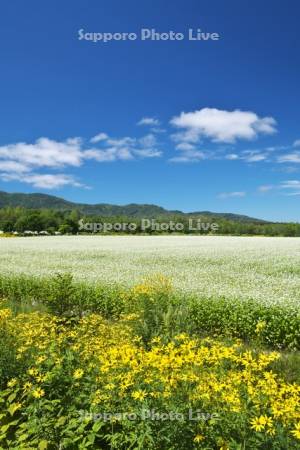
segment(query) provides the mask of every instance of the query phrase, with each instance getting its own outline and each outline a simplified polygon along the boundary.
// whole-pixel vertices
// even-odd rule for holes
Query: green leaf
[[[92,428],[92,431],[96,433],[100,430],[103,425],[102,424],[100,421],[96,421],[98,422],[95,422]]]
[[[6,433],[10,426],[10,424],[5,424],[7,425],[3,425],[0,430],[1,432],[2,433]]]
[[[38,448],[40,450],[44,450],[48,448],[48,441],[44,440],[40,441]]]
[[[22,434],[18,436],[18,441],[22,441],[21,442],[26,440],[27,439],[29,435],[27,434]]]
[[[95,438],[96,437],[95,434],[91,433],[93,434],[89,434],[87,437],[88,441],[92,444],[94,444]]]
[[[56,425],[56,427],[58,427],[65,424],[65,423],[67,419],[67,417],[63,416],[62,416],[57,420]]]
[[[8,413],[9,412],[11,416],[13,416],[17,409],[18,411],[19,407],[17,403],[12,403],[8,409]]]
[[[8,398],[8,402],[11,403],[16,397],[17,393],[15,392],[13,392]]]

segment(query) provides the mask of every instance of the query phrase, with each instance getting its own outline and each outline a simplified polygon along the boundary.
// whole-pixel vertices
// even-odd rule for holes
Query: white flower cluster
[[[267,304],[279,303],[298,307],[300,303],[300,239],[292,238],[198,236],[63,236],[38,239],[33,237],[0,239],[0,270],[2,274],[13,274],[24,273],[37,276],[49,275],[61,271],[71,271],[75,278],[91,282],[120,283],[129,286],[139,282],[145,276],[159,273],[170,277],[175,288],[187,292],[192,292],[203,297],[224,297],[232,299],[254,299]]]

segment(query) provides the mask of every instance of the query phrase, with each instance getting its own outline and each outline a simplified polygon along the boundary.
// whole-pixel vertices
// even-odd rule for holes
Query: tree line
[[[142,229],[142,219],[125,216],[114,216],[82,215],[79,210],[64,211],[49,209],[40,209],[36,210],[19,207],[5,207],[0,209],[0,230],[5,233],[11,233],[16,232],[22,234],[27,231],[36,232],[46,232],[49,234],[61,233],[62,234],[75,234],[79,233],[88,234],[94,232],[87,227],[83,228],[79,223],[108,223],[112,224],[112,229],[110,233],[141,234],[139,233],[152,234],[166,234],[165,230]],[[232,235],[251,235],[274,236],[300,236],[300,223],[281,223],[263,222],[255,221],[251,222],[231,220],[219,217],[207,216],[197,216],[197,219],[207,223],[217,223],[218,229],[213,232],[211,228],[196,230],[190,230],[189,223],[191,216],[175,215],[165,215],[154,218],[157,223],[165,223],[171,221],[177,222],[183,224],[182,229],[173,232],[184,234],[209,234]],[[135,227],[128,228],[124,227],[121,231],[113,225],[122,223],[128,223],[135,224]],[[195,216],[191,217],[195,220]]]

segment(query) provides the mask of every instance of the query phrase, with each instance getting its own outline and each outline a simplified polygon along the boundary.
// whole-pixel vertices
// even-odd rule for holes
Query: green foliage
[[[295,308],[276,305],[264,305],[257,301],[245,300],[230,300],[223,298],[195,298],[190,300],[190,320],[193,325],[194,332],[199,333],[204,333],[215,336],[222,336],[237,337],[247,341],[255,342],[275,348],[279,348],[300,349],[300,312]],[[261,323],[265,324],[260,330],[259,327]]]
[[[171,285],[166,277],[160,276],[148,278],[141,284],[128,291],[125,296],[126,300],[126,313],[133,314],[131,324],[136,334],[142,338],[145,344],[149,344],[153,338],[160,336],[165,341],[169,341],[176,335],[183,331],[188,332],[190,328],[189,315],[189,309],[184,305],[179,297],[175,296]]]
[[[297,403],[297,388],[276,377],[269,369],[270,363],[277,359],[277,354],[266,352],[252,353],[235,343],[224,343],[211,339],[195,339],[183,334],[176,336],[167,343],[163,343],[164,335],[155,339],[145,348],[123,321],[115,322],[105,321],[99,316],[91,315],[72,325],[48,314],[32,313],[14,317],[6,310],[0,310],[0,328],[14,336],[22,369],[5,379],[0,392],[0,448],[13,450],[48,449],[157,450],[235,450],[239,449],[264,450],[298,449],[294,435],[299,413],[294,407]],[[270,420],[258,430],[251,424],[260,417]],[[205,419],[189,420],[191,410],[193,418],[197,412],[210,416]],[[271,414],[272,407],[284,413],[284,417]],[[158,414],[159,418],[143,418],[144,413]],[[124,415],[120,418],[103,418],[103,414]],[[128,414],[134,413],[134,419],[125,418]],[[182,419],[174,418],[174,414],[180,414]]]
[[[184,297],[173,291],[170,281],[162,276],[149,278],[128,291],[115,286],[88,285],[76,282],[68,272],[48,279],[39,279],[22,277],[11,279],[0,277],[0,295],[7,297],[4,303],[15,304],[15,314],[32,304],[36,309],[47,308],[52,314],[36,312],[15,315],[6,309],[0,309],[0,447],[14,450],[47,449],[97,449],[184,450],[188,449],[219,450],[274,450],[297,449],[297,444],[291,432],[297,432],[292,420],[296,413],[293,400],[288,404],[291,423],[287,426],[274,416],[270,428],[273,434],[252,429],[251,420],[271,414],[265,395],[274,396],[274,406],[288,401],[287,392],[297,397],[295,389],[291,384],[279,402],[275,398],[283,383],[271,372],[267,378],[267,364],[274,373],[286,376],[288,382],[299,382],[299,353],[284,353],[281,359],[269,351],[258,352],[259,347],[300,348],[300,317],[292,309],[275,306],[264,306],[253,301],[230,301],[223,299],[201,299],[188,296]],[[145,420],[141,418],[144,410],[162,413],[176,412],[188,418],[189,408],[209,413],[217,412],[218,420],[210,419],[205,422],[170,420]],[[81,416],[80,411],[91,413],[106,412],[136,413],[136,420],[94,420]],[[250,388],[255,387],[253,395],[259,406],[248,395],[245,380],[251,379]],[[235,342],[234,337],[243,338],[248,344]],[[223,338],[201,340],[206,335]],[[100,312],[108,321],[90,312]],[[266,393],[259,396],[263,385]],[[274,382],[278,383],[277,389],[271,388]]]
[[[134,331],[143,338],[144,342],[149,342],[154,336],[162,336],[166,339],[170,339],[175,335],[181,332],[185,332],[196,335],[205,336],[239,338],[246,342],[250,342],[258,347],[263,346],[276,349],[300,350],[300,312],[298,307],[278,305],[265,305],[258,301],[221,298],[204,298],[181,294],[163,286],[159,290],[153,285],[153,279],[138,286],[126,293],[127,311],[138,314],[138,319],[134,319]]]
[[[5,299],[6,303],[17,313],[36,309],[43,310],[46,308],[54,314],[59,316],[72,317],[81,317],[89,313],[98,313],[107,318],[116,318],[120,316],[124,310],[124,300],[121,294],[121,288],[113,285],[109,286],[82,283],[73,281],[73,277],[67,273],[57,273],[54,277],[44,278],[31,277],[23,275],[11,277],[0,276],[0,298]]]
[[[59,316],[63,316],[74,315],[78,305],[76,295],[76,289],[73,283],[73,279],[72,275],[67,273],[68,274],[57,274],[57,276],[53,278],[50,289],[50,293],[46,300],[46,304],[48,308],[51,313]]]
[[[74,281],[70,274],[58,274],[54,277],[40,278],[21,276],[9,277],[0,275],[0,297],[8,300],[15,310],[19,312],[33,308],[48,308],[53,314],[70,317],[81,317],[91,312],[100,313],[103,317],[115,319],[125,312],[137,314],[139,318],[134,325],[138,334],[142,336],[145,342],[160,334],[171,337],[175,334],[182,331],[202,335],[233,337],[278,349],[300,349],[300,313],[297,307],[277,305],[264,305],[258,301],[218,298],[204,298],[181,294],[170,290],[152,290],[126,289],[116,285],[91,284]],[[260,323],[265,325],[260,329]]]
[[[20,368],[20,364],[16,357],[16,343],[14,338],[5,327],[0,327],[0,343],[1,341],[0,348],[0,389],[2,389],[5,384],[9,379],[13,377],[18,373]]]
[[[79,225],[79,219],[83,219],[83,223],[107,223],[112,225],[113,233],[113,225],[117,223],[126,224],[131,223],[135,224],[135,230],[130,230],[125,226],[122,232],[126,234],[166,234],[164,230],[158,231],[150,228],[142,229],[142,218],[154,218],[157,224],[171,222],[183,224],[183,229],[175,233],[188,234],[204,234],[237,235],[286,236],[300,236],[300,223],[273,223],[239,215],[204,212],[190,213],[183,213],[179,211],[168,211],[154,205],[134,205],[118,206],[102,204],[98,205],[82,205],[69,202],[59,198],[40,194],[28,194],[29,198],[24,194],[8,194],[0,192],[0,230],[9,233],[16,231],[21,234],[27,231],[37,232],[46,231],[51,234],[58,231],[63,234],[75,234],[79,232],[90,233],[89,229],[81,231]],[[209,228],[197,230],[191,230],[188,222],[192,219],[194,227],[197,219],[206,224],[217,223],[218,231],[213,231]]]
[[[300,355],[299,351],[287,352],[283,351],[285,352],[281,352],[281,359],[274,361],[271,365],[271,369],[285,378],[288,382],[293,383],[300,383]]]

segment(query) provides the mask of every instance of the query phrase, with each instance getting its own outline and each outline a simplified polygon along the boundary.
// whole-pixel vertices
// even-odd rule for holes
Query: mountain
[[[178,210],[171,211],[159,206],[150,204],[130,204],[122,206],[102,203],[98,204],[87,204],[71,202],[59,197],[40,193],[27,194],[21,193],[8,193],[0,190],[0,208],[9,207],[21,207],[29,209],[52,209],[64,211],[73,210],[78,210],[83,214],[89,215],[110,216],[124,216],[140,218],[152,218],[164,216],[176,216],[180,215],[189,216],[197,216],[221,218],[233,221],[244,222],[259,222],[266,223],[266,221],[242,215],[227,213],[218,213],[207,211],[201,211],[186,213]]]
[[[195,216],[202,215],[200,216],[210,217],[212,216],[216,218],[222,218],[226,219],[230,221],[249,222],[250,223],[256,222],[263,223],[269,223],[271,222],[261,219],[259,219],[243,215],[231,213],[219,213],[207,211],[200,211],[198,212],[194,212],[186,213],[191,216]]]

